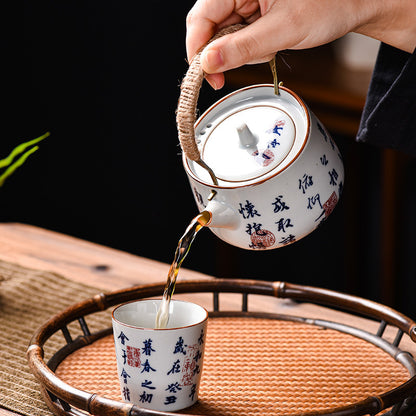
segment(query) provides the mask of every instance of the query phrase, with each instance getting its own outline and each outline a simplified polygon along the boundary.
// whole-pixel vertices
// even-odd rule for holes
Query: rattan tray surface
[[[410,355],[398,347],[403,334],[413,335],[415,324],[407,318],[387,308],[355,298],[317,289],[305,288],[295,285],[285,286],[285,294],[272,283],[227,280],[223,283],[179,283],[176,292],[213,291],[214,311],[210,313],[203,372],[198,403],[180,414],[231,416],[238,415],[377,415],[386,414],[407,416],[415,414],[415,378],[416,364]],[[129,404],[122,404],[114,350],[114,343],[110,327],[92,335],[83,328],[84,334],[74,340],[66,334],[69,344],[52,357],[47,381],[43,382],[46,401],[55,413],[64,415],[94,414],[135,415],[156,414]],[[341,298],[348,310],[355,309],[368,315],[379,313],[382,318],[377,334],[336,322],[247,310],[247,295],[252,292],[281,297],[290,297],[288,288],[294,289],[293,297],[322,303],[338,305]],[[29,348],[29,361],[42,383],[42,373],[34,345],[42,344],[52,332],[50,326],[59,327],[58,323],[68,324],[72,315],[76,320],[81,316],[81,327],[86,326],[92,303],[100,304],[99,310],[128,300],[160,294],[160,286],[153,285],[116,293],[104,299],[102,295],[75,308],[77,312],[67,311],[60,317],[55,317],[33,337],[38,340]],[[242,311],[218,311],[218,294],[224,292],[242,292]],[[393,342],[382,339],[386,324],[399,326],[398,334]],[[64,326],[64,335],[69,329]]]
[[[196,414],[235,415],[270,414],[275,415],[314,411],[348,405],[372,395],[379,394],[397,387],[409,378],[407,370],[383,351],[364,340],[334,330],[321,328],[300,323],[270,319],[241,317],[220,317],[210,319],[207,337],[203,376],[200,389],[199,403],[183,413]],[[55,372],[62,380],[79,389],[93,392],[115,400],[121,400],[115,357],[113,336],[109,335],[73,353],[60,364]]]

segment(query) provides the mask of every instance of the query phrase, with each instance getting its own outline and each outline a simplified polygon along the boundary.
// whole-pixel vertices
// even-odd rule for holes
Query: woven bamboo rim
[[[383,394],[372,396],[351,405],[314,412],[302,413],[294,416],[320,416],[324,415],[343,416],[376,415],[386,409],[393,408],[387,415],[396,416],[409,416],[415,414],[416,398],[416,364],[411,354],[398,348],[403,335],[407,334],[412,341],[416,343],[416,323],[393,309],[365,299],[328,290],[280,282],[271,282],[248,280],[217,279],[210,281],[194,281],[178,282],[175,293],[211,292],[213,296],[214,314],[228,314],[219,310],[219,293],[242,293],[242,316],[253,316],[258,315],[248,311],[248,300],[250,294],[284,298],[333,307],[358,315],[374,319],[380,322],[377,332],[373,334],[359,329],[334,322],[322,321],[316,324],[342,331],[361,338],[386,351],[409,371],[411,377],[398,387]],[[37,330],[33,336],[28,351],[28,358],[31,369],[40,382],[46,402],[53,412],[59,415],[81,415],[80,410],[92,415],[136,416],[149,415],[183,415],[178,413],[159,412],[141,408],[132,404],[108,399],[70,386],[57,377],[53,370],[71,352],[88,345],[100,338],[111,333],[110,329],[91,334],[84,318],[88,315],[105,310],[118,304],[135,299],[160,296],[164,287],[162,283],[158,284],[138,286],[125,290],[98,295],[74,305],[53,317]],[[55,353],[48,365],[43,359],[45,342],[52,336],[60,330],[67,341],[67,346]],[[78,321],[84,335],[73,340],[67,325]],[[394,341],[390,342],[383,338],[384,331],[388,325],[397,328],[397,333]],[[311,318],[292,318],[307,323],[311,323]],[[267,313],[260,315],[267,317]]]

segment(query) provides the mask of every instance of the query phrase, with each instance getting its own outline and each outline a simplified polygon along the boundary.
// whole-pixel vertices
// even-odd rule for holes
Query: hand
[[[189,13],[187,19],[187,52],[189,60],[219,29],[232,24],[246,22],[248,26],[237,32],[225,36],[211,43],[204,51],[201,57],[201,64],[209,83],[216,89],[221,88],[224,84],[224,71],[246,64],[269,61],[277,51],[288,49],[301,49],[315,47],[334,40],[351,31],[368,35],[411,53],[416,45],[416,0],[295,0],[198,0]]]

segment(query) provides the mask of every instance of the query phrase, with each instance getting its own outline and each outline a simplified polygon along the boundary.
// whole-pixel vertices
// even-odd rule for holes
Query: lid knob
[[[246,123],[242,123],[241,125],[237,127],[237,132],[239,137],[240,143],[243,147],[248,148],[257,147],[258,139],[251,131],[247,125]]]

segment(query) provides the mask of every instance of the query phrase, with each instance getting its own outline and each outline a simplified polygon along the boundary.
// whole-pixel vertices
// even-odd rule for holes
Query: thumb
[[[266,24],[268,19],[263,18],[256,21],[244,28],[236,32],[224,36],[214,41],[207,46],[202,53],[201,58],[202,69],[208,74],[214,74],[219,73],[248,64],[266,62],[272,59],[277,50],[273,38],[270,34],[273,30],[268,30]]]

